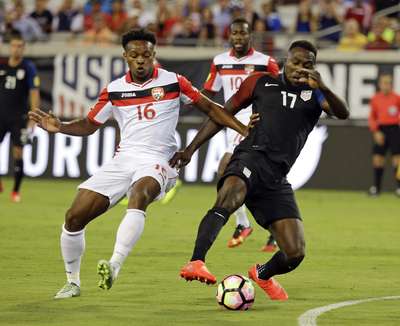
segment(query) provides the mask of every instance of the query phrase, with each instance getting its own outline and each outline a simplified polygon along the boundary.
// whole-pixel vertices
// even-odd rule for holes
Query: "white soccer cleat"
[[[76,284],[67,282],[61,289],[54,297],[54,299],[63,299],[67,298],[76,297],[80,296],[80,287],[77,285]]]

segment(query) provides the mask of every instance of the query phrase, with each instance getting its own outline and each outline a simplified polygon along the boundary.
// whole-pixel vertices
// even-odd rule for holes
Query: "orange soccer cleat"
[[[215,284],[216,282],[216,277],[210,273],[206,266],[204,262],[200,260],[195,260],[197,261],[191,261],[181,268],[180,275],[180,276],[188,281],[197,280],[203,283],[211,284]]]
[[[228,247],[231,248],[241,245],[247,237],[251,234],[253,230],[252,227],[244,227],[243,225],[239,224],[236,228],[232,237],[228,242]]]
[[[288,299],[288,296],[286,292],[283,288],[275,279],[271,278],[267,280],[265,280],[258,278],[258,273],[257,268],[258,264],[256,264],[248,271],[248,275],[250,279],[257,283],[270,298],[272,300],[279,300],[284,301]]]
[[[11,201],[15,203],[17,203],[21,202],[21,196],[19,192],[17,192],[13,191],[11,194]]]
[[[265,252],[269,252],[271,253],[275,252],[277,248],[278,248],[275,240],[272,235],[268,238],[268,239],[266,244],[261,248],[261,251]]]

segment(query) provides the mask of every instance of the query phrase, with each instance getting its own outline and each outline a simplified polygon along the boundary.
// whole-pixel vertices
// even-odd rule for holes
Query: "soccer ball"
[[[219,284],[217,289],[216,298],[219,305],[229,310],[248,310],[252,305],[254,301],[255,295],[255,291],[252,282],[246,277],[239,275],[229,275],[222,280]]]

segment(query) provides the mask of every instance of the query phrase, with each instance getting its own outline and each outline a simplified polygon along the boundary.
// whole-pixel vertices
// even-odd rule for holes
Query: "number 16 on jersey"
[[[156,112],[152,106],[154,105],[151,103],[149,103],[145,105],[144,106],[140,105],[137,106],[137,114],[138,120],[151,120],[155,118],[156,114]]]

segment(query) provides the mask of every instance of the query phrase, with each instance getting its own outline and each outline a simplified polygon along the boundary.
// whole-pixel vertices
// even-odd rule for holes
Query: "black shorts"
[[[244,180],[247,186],[247,194],[245,200],[245,204],[252,214],[259,225],[266,229],[275,221],[287,218],[294,218],[301,219],[300,214],[291,185],[287,181],[286,176],[279,173],[277,168],[265,156],[262,152],[254,151],[250,152],[236,151],[233,155],[226,169],[224,174],[218,182],[218,189],[222,186],[227,177],[234,175],[239,177]]]
[[[385,141],[383,145],[379,145],[375,144],[373,146],[373,154],[383,155],[383,156],[387,153],[388,149],[392,155],[399,155],[400,153],[400,126],[398,125],[390,125],[386,126],[382,126],[378,129],[384,134],[385,138]]]
[[[27,127],[27,120],[25,117],[20,119],[3,119],[0,115],[0,142],[2,142],[7,132],[10,132],[11,136],[12,145],[21,147],[25,144],[21,141],[21,130]]]

